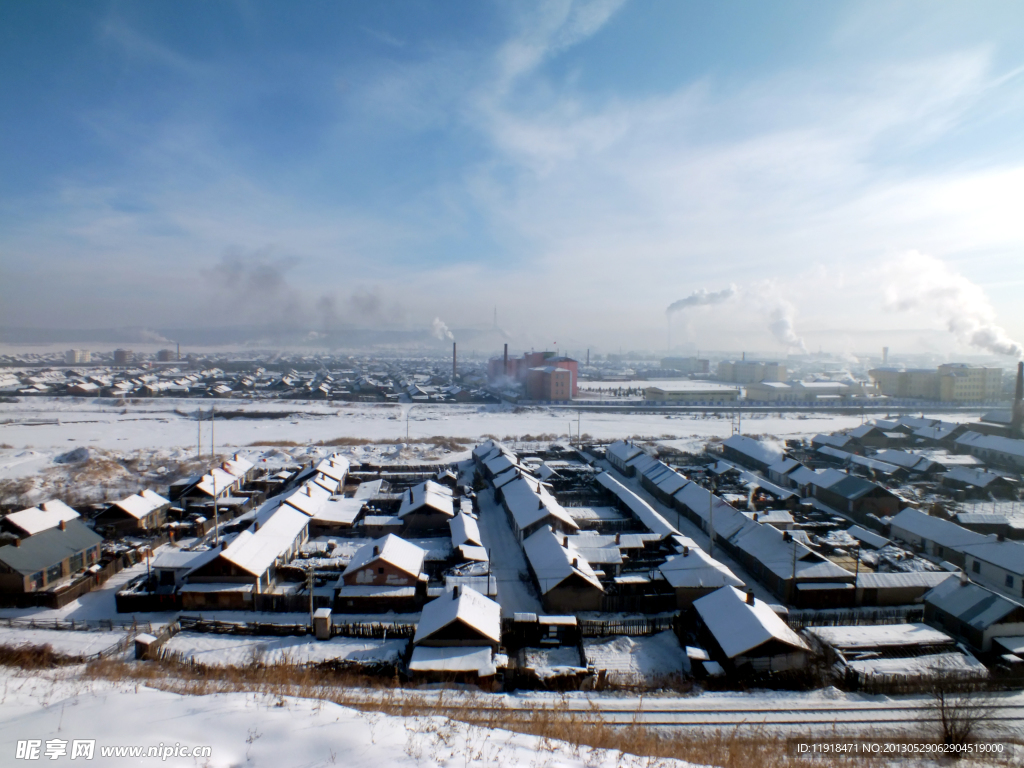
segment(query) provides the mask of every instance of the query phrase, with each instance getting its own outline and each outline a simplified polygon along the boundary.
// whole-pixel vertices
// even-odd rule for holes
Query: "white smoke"
[[[961,342],[997,354],[1024,359],[1024,346],[1011,338],[1006,331],[995,322],[995,312],[984,290],[939,259],[914,251],[906,254],[889,267],[886,275],[888,282],[885,292],[884,305],[887,310],[900,312],[919,311],[938,316],[954,336]]]
[[[795,307],[789,302],[783,299],[775,299],[769,313],[769,328],[778,341],[787,347],[787,351],[793,351],[797,350],[806,355],[807,348],[802,338],[796,333],[794,325],[796,313]]]
[[[669,315],[689,307],[710,305],[724,302],[734,297],[737,293],[737,289],[735,285],[732,285],[719,291],[710,292],[703,288],[698,289],[685,298],[676,301],[669,305],[665,313]]]
[[[432,334],[438,339],[443,341],[448,340],[454,341],[454,336],[451,332],[448,327],[439,317],[435,317],[432,323]]]
[[[779,289],[772,283],[764,283],[752,288],[738,288],[735,284],[718,291],[709,291],[704,288],[698,289],[685,298],[675,301],[667,307],[666,313],[670,319],[676,313],[691,307],[714,305],[740,299],[746,307],[755,307],[759,312],[767,316],[767,326],[778,341],[787,347],[787,352],[799,352],[807,354],[807,349],[803,340],[795,331],[796,308],[789,302],[777,296]]]

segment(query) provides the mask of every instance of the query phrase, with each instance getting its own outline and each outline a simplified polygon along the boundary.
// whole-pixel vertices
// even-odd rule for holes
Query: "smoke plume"
[[[669,305],[666,310],[666,314],[671,315],[689,307],[718,304],[728,300],[737,294],[737,288],[733,285],[719,291],[709,292],[704,288],[698,289],[685,298],[676,301]]]
[[[1010,338],[1007,331],[995,323],[995,312],[984,290],[937,258],[916,252],[909,252],[887,270],[888,283],[885,293],[884,305],[887,310],[899,312],[918,311],[938,316],[959,341],[995,354],[1024,359],[1024,345]]]
[[[446,325],[439,317],[435,317],[432,323],[432,334],[441,341],[448,340],[454,341],[454,336]]]
[[[807,354],[807,349],[803,340],[796,332],[794,326],[796,311],[795,307],[787,301],[778,298],[770,311],[768,327],[778,341],[787,347],[787,351],[798,350],[803,353]]]

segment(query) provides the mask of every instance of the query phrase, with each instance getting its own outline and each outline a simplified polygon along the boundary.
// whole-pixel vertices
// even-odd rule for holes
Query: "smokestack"
[[[452,378],[453,384],[456,378],[457,368],[457,346],[455,342],[453,342],[453,349],[452,372]]]
[[[744,361],[745,361],[745,352],[742,352],[741,355],[741,360]]]
[[[179,362],[180,360],[180,343],[176,343],[176,358]]]
[[[504,367],[503,372],[506,377],[508,374],[508,345],[506,342],[504,345]]]
[[[889,347],[885,346],[882,351],[882,365],[886,365],[888,362]]]
[[[590,351],[588,347],[586,355],[586,363],[588,367],[590,364]]]
[[[1024,438],[1024,362],[1019,362],[1018,366],[1016,384],[1015,395],[1011,417],[1011,437],[1018,438]]]

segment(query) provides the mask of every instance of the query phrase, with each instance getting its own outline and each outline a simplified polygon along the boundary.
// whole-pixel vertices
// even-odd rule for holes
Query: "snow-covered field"
[[[54,653],[62,656],[79,657],[90,656],[110,649],[118,645],[127,636],[127,632],[109,631],[73,631],[40,629],[17,627],[0,627],[0,646],[14,648],[50,646]]]
[[[665,631],[648,637],[633,637],[623,636],[604,639],[588,639],[584,641],[584,649],[588,663],[598,670],[607,670],[609,682],[628,684],[663,676],[676,675],[689,670],[689,662],[674,632]]]
[[[338,765],[347,768],[397,768],[419,766],[545,766],[571,768],[631,767],[649,766],[651,761],[614,752],[596,751],[501,730],[470,726],[438,717],[400,717],[360,712],[328,702],[244,693],[186,696],[135,685],[77,681],[53,682],[46,676],[12,674],[2,669],[4,697],[0,701],[0,765],[14,765],[34,762],[15,758],[19,740],[36,739],[42,741],[39,759],[49,765],[148,766],[314,768]],[[172,749],[169,757],[105,757],[100,750],[113,746],[167,747]],[[96,740],[93,761],[71,757],[73,740]],[[174,747],[210,746],[210,757],[173,756]],[[67,753],[48,760],[45,751],[51,739]],[[667,768],[690,764],[665,759],[656,763]]]
[[[319,641],[311,635],[277,637],[228,635],[183,631],[171,638],[164,646],[167,652],[177,654],[184,660],[194,661],[206,666],[244,666],[257,661],[267,665],[290,664],[297,665],[327,661],[366,663],[396,661],[406,648],[407,640],[370,640],[342,637],[335,637],[328,641]]]

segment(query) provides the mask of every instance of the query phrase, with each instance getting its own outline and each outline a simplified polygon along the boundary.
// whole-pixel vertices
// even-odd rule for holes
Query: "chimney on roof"
[[[961,571],[959,577],[960,582],[961,586],[966,586],[969,582],[968,574],[964,571]]]
[[[253,531],[254,533],[258,531],[259,529],[259,521],[255,521],[253,527]]]
[[[573,569],[578,568],[578,558],[573,558],[572,561],[572,565]]]
[[[791,534],[788,530],[783,532],[783,537],[782,537],[784,542],[789,542],[793,540]]]
[[[615,538],[615,544],[617,545],[621,544],[621,535],[620,533],[616,533]]]
[[[221,542],[221,549],[222,551],[226,549],[227,545],[227,541],[223,540]]]
[[[66,521],[62,519],[59,523],[59,529],[62,531],[66,531],[67,526],[66,525]]]
[[[568,537],[563,535],[562,546],[567,549],[568,547]]]
[[[16,540],[15,538],[14,545],[19,548],[22,544],[22,542],[21,538],[17,538]]]
[[[754,594],[752,590],[748,590],[746,594],[746,603],[749,605],[755,605],[755,599]]]
[[[380,552],[379,546],[375,545],[373,547],[373,556],[379,556]]]
[[[453,588],[452,592],[453,600],[457,600],[459,596],[459,585],[454,585]]]
[[[682,554],[684,557],[688,557],[690,551],[688,546],[684,546]]]
[[[538,499],[538,510],[540,510],[544,509],[544,504],[542,499]]]

